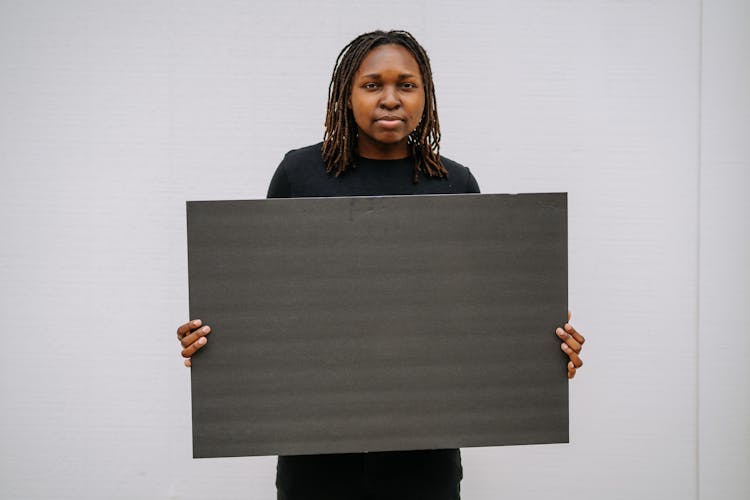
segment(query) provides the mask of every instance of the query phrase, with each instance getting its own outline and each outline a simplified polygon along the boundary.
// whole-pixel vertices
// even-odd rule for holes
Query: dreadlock
[[[431,177],[447,177],[447,171],[440,161],[439,151],[440,131],[434,87],[429,59],[425,50],[409,32],[397,30],[386,32],[379,30],[360,35],[343,48],[337,57],[328,91],[328,102],[323,143],[322,155],[327,171],[338,176],[353,164],[357,145],[358,128],[353,115],[347,104],[350,100],[353,78],[365,56],[376,47],[388,44],[396,44],[405,47],[412,55],[420,68],[425,91],[425,105],[422,118],[416,129],[408,135],[408,146],[410,154],[414,159],[413,181],[417,184],[420,172]]]

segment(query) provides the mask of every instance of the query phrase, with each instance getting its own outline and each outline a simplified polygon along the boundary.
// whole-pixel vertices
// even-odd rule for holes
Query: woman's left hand
[[[561,346],[562,351],[569,357],[569,361],[567,365],[568,374],[568,378],[571,379],[575,376],[576,372],[583,364],[580,355],[585,339],[581,334],[577,332],[569,322],[571,317],[570,311],[568,313],[568,322],[561,328],[556,328],[556,333],[562,341]]]

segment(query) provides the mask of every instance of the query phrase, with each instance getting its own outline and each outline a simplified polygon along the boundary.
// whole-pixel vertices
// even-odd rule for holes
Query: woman
[[[289,152],[279,166],[270,184],[268,197],[348,196],[477,193],[480,189],[468,168],[439,155],[440,131],[429,59],[425,51],[409,33],[402,31],[376,31],[361,35],[348,44],[338,56],[330,83],[325,135],[322,143]],[[276,481],[279,499],[314,499],[403,498],[456,499],[460,497],[461,464],[459,450],[429,450],[421,451],[279,457]],[[199,320],[193,320],[177,329],[186,366],[191,366],[191,356],[206,344],[210,327]],[[563,351],[569,356],[568,377],[572,378],[582,363],[579,355],[584,339],[570,324],[556,329]]]

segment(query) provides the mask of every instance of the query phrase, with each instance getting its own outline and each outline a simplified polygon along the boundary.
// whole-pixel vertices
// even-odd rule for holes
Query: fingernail
[[[570,331],[572,328],[570,324],[565,324],[564,326],[565,330],[566,330]]]
[[[199,344],[202,345],[206,343],[207,339],[205,337],[201,337],[198,341]]]
[[[556,330],[556,334],[559,336],[563,337],[565,334],[565,333],[562,329],[558,328]]]
[[[202,327],[201,331],[204,333],[208,333],[210,331],[210,327],[206,326]]]
[[[201,322],[201,320],[200,319],[196,319],[194,320],[193,321],[193,326],[200,326]]]

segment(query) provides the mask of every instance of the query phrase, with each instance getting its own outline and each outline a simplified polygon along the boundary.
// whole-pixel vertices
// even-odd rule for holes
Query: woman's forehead
[[[364,57],[357,71],[357,75],[381,74],[386,71],[391,72],[396,72],[421,76],[421,71],[416,59],[412,53],[406,48],[399,44],[384,44],[371,49]]]

